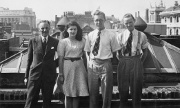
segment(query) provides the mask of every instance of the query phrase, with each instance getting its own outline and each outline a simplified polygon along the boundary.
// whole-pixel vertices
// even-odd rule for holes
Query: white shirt
[[[142,49],[143,49],[147,48],[149,43],[148,42],[147,36],[142,32],[139,31],[135,29],[132,31],[133,36],[131,37],[133,37],[132,40],[132,44],[131,53],[133,57],[135,55],[137,50],[138,36],[138,32],[142,33],[141,34],[140,37],[141,35],[140,39],[140,43],[139,50],[140,48],[140,53],[142,53]],[[127,41],[130,35],[130,31],[126,29],[126,30],[119,34],[117,37],[118,42],[121,48],[122,48],[127,45]]]
[[[46,44],[48,41],[48,36],[44,37],[45,36],[41,36],[42,42],[44,42],[44,38],[46,38]]]
[[[120,49],[119,45],[117,41],[116,34],[112,32],[107,30],[108,29],[101,30],[100,39],[99,49],[98,52],[97,56],[94,56],[92,53],[93,47],[94,49],[94,44],[95,44],[98,32],[97,28],[96,30],[93,31],[89,33],[87,37],[86,38],[86,42],[85,46],[84,51],[89,52],[90,52],[90,58],[93,59],[97,58],[98,59],[108,59],[113,57],[112,51],[113,52],[114,52],[118,50],[120,50]]]

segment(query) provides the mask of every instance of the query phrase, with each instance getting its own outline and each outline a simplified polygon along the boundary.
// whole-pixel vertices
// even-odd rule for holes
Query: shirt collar
[[[134,35],[136,30],[135,28],[132,32],[133,36]],[[131,33],[129,32],[131,31],[127,30],[128,35]]]
[[[44,41],[44,38],[46,38],[46,43],[48,40],[48,35],[47,37],[41,36],[42,42]]]
[[[102,31],[101,29],[101,33],[105,31],[105,29],[103,29]],[[97,34],[99,31],[97,28],[96,30]]]

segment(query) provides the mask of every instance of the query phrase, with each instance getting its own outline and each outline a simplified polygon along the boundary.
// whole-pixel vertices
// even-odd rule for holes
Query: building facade
[[[0,7],[0,22],[9,23],[13,24],[11,25],[22,24],[29,25],[30,28],[35,28],[36,26],[36,17],[35,12],[32,12],[34,11],[30,8],[25,7],[24,10],[9,10],[9,8],[6,8]]]
[[[156,4],[153,8],[153,6],[150,7],[149,12],[149,23],[161,23],[160,12],[164,11],[166,7],[164,5],[162,1],[162,0],[161,1],[161,3],[157,6]]]
[[[161,22],[167,25],[167,29],[166,32],[167,30],[167,35],[180,35],[180,4],[179,6],[178,1],[175,1],[175,2],[174,6],[168,8],[162,12],[160,14],[161,18]]]
[[[60,16],[62,17],[58,17],[56,14],[55,19],[55,28],[56,28],[58,21],[65,16],[71,21],[74,20],[82,27],[80,28],[83,28],[87,25],[94,29],[95,27],[92,14],[91,11],[85,11],[85,13],[83,14],[76,14],[72,11],[67,11],[69,12],[64,12],[64,15]],[[105,28],[106,27],[108,29],[113,29],[118,27],[117,24],[118,23],[120,22],[119,19],[115,18],[113,14],[112,16],[106,16]]]

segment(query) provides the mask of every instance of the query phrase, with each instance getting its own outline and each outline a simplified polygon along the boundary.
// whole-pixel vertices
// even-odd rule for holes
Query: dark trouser
[[[38,103],[40,88],[42,92],[43,104],[43,108],[51,108],[50,103],[51,105],[51,100],[54,86],[55,82],[50,82],[39,80],[31,81],[31,79],[28,83],[27,89],[28,89],[27,93],[27,97],[26,101],[25,106],[24,108],[36,108],[37,106],[37,101]]]
[[[88,82],[89,86],[90,102],[90,108],[99,108],[99,107],[98,103],[100,98],[99,97],[99,81],[101,81],[101,88],[103,103],[102,108],[110,108],[111,106],[112,91],[113,87],[113,74],[112,65],[110,59],[106,60],[99,60],[93,61],[93,63],[92,67],[88,67]]]
[[[142,91],[143,77],[144,69],[142,63],[140,59],[140,55],[137,56],[125,57],[120,58],[118,66],[117,76],[118,80],[118,85],[120,100],[120,108],[126,108],[127,106],[128,99],[129,95],[129,88],[130,86],[130,90],[132,98],[132,102],[133,108],[141,108],[141,99]]]

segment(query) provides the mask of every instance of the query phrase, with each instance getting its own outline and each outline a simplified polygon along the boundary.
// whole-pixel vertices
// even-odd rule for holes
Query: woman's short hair
[[[96,15],[102,15],[106,21],[106,18],[105,13],[99,10],[96,10],[93,15],[95,16]]]
[[[77,33],[75,39],[79,41],[81,41],[83,36],[81,27],[79,25],[76,21],[71,21],[67,23],[69,24],[66,25],[65,38],[69,37],[69,35],[67,31],[70,26],[76,26],[77,28]]]

